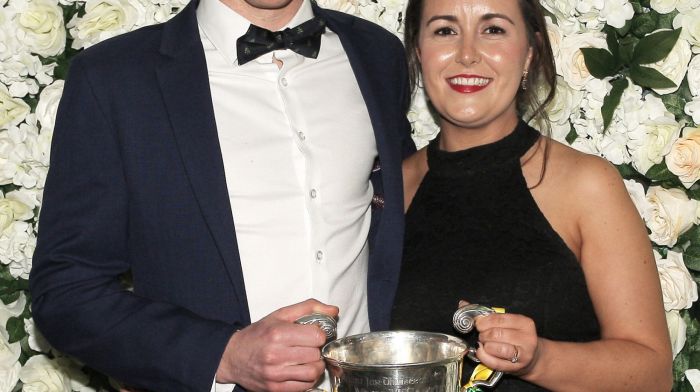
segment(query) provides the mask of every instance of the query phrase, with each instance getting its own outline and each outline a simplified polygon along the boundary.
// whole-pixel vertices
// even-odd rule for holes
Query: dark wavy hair
[[[528,76],[525,89],[519,89],[516,98],[518,113],[521,117],[527,116],[526,121],[536,118],[543,119],[545,124],[548,124],[547,118],[544,108],[554,97],[556,85],[556,72],[553,53],[547,32],[544,14],[538,0],[518,0],[519,7],[524,18],[529,44],[533,49],[533,56],[528,69]],[[405,16],[405,29],[404,40],[406,53],[408,61],[411,89],[414,93],[418,86],[420,78],[421,70],[417,52],[421,18],[424,2],[429,0],[409,0]],[[545,88],[546,96],[541,101],[537,94],[536,87]]]

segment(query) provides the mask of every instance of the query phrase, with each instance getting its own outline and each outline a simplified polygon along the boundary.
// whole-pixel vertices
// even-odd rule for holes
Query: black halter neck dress
[[[460,299],[488,306],[504,307],[507,312],[526,315],[535,321],[539,336],[554,340],[582,342],[600,339],[599,327],[579,262],[539,209],[523,177],[520,159],[541,136],[538,132],[521,121],[512,133],[497,142],[456,152],[439,151],[437,138],[427,147],[428,171],[419,187],[406,216],[404,259],[392,317],[392,329],[405,329],[438,332],[461,336],[452,327],[452,317]],[[543,389],[507,374],[496,387],[495,391],[539,391]],[[465,376],[470,376],[473,363],[465,358]],[[469,337],[460,336],[473,343],[476,339],[476,331]]]

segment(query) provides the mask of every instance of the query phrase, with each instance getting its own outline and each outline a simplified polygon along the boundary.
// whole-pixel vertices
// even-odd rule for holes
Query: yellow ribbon
[[[486,366],[482,364],[478,364],[473,371],[470,377],[468,382],[465,386],[467,389],[467,391],[482,391],[472,383],[476,381],[485,381],[490,378],[494,371]],[[492,307],[495,313],[505,313],[505,308],[496,307]]]

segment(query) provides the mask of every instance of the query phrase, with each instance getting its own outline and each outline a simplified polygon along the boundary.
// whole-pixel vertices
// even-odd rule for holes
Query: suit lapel
[[[250,322],[244,283],[224,169],[214,116],[205,57],[198,31],[195,11],[198,1],[193,0],[186,8],[165,26],[161,47],[163,61],[158,68],[157,75],[165,104],[170,118],[173,131],[189,181],[190,185],[226,268],[236,293],[244,323]]]

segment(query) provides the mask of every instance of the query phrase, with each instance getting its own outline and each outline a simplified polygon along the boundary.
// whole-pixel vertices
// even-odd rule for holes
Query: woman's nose
[[[467,66],[481,62],[481,55],[473,40],[466,37],[462,37],[456,59],[457,62]]]

